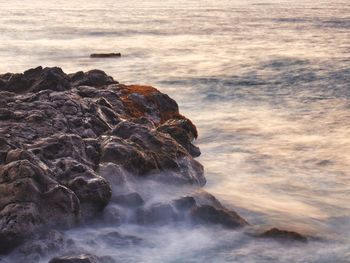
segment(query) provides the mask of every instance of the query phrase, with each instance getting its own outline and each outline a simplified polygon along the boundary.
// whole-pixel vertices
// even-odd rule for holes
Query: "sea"
[[[199,136],[195,144],[200,147],[202,154],[198,159],[204,166],[207,183],[204,189],[215,195],[225,206],[236,211],[254,226],[264,229],[275,227],[301,232],[309,237],[308,244],[286,243],[253,238],[243,230],[229,230],[217,227],[162,226],[148,227],[129,225],[114,228],[125,234],[136,234],[150,241],[152,245],[134,245],[116,247],[100,238],[100,234],[111,230],[112,226],[86,227],[69,231],[65,233],[86,251],[100,255],[110,255],[120,262],[170,263],[231,262],[248,263],[259,262],[337,263],[350,262],[350,1],[343,0],[127,0],[70,1],[66,0],[0,0],[0,73],[21,72],[40,65],[44,67],[59,66],[67,73],[83,70],[102,69],[121,83],[151,85],[175,99],[179,105],[180,112],[192,120],[198,128]],[[90,53],[121,52],[121,58],[98,59],[89,57]]]

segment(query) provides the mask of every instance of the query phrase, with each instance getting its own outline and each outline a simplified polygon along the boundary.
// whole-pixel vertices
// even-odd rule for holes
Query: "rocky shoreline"
[[[46,68],[38,67],[19,74],[7,73],[0,76],[0,253],[5,255],[15,250],[17,256],[10,262],[38,262],[49,255],[59,255],[63,248],[71,245],[63,236],[61,231],[97,221],[116,226],[128,223],[144,225],[159,225],[185,221],[194,224],[216,224],[227,228],[246,227],[249,223],[235,212],[227,209],[213,196],[202,189],[206,182],[202,165],[193,158],[200,156],[200,150],[191,142],[198,137],[196,128],[190,120],[180,114],[177,103],[168,96],[149,86],[129,85],[120,84],[101,70],[66,74],[59,68]],[[53,258],[50,262],[116,262],[111,258],[100,255],[79,255],[79,251],[71,251],[71,255]],[[262,236],[305,241],[302,235],[292,232],[275,230]],[[136,237],[122,235],[115,232],[113,239],[121,243],[138,242]],[[158,191],[163,195],[161,201],[156,198]]]

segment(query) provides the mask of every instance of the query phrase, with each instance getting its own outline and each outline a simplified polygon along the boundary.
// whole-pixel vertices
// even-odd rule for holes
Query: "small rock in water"
[[[108,256],[98,257],[94,255],[84,254],[75,256],[55,257],[49,261],[49,263],[115,263],[115,262],[112,258]]]
[[[116,57],[120,57],[121,55],[121,53],[94,53],[89,56],[92,58],[101,58]]]
[[[230,211],[226,209],[219,209],[213,206],[209,205],[203,205],[196,208],[192,209],[191,214],[191,216],[194,222],[201,223],[205,223],[218,224],[228,228],[232,228],[241,227],[249,224],[247,222],[235,212],[234,211]]]
[[[127,206],[134,207],[142,206],[145,203],[141,196],[138,193],[134,192],[132,193],[121,195],[116,196],[113,200],[114,201],[119,204],[123,206]]]
[[[103,234],[100,236],[104,242],[105,242],[111,246],[116,247],[122,247],[139,244],[143,241],[143,239],[139,237],[131,235],[123,235],[116,231],[113,231],[106,234]]]
[[[258,235],[258,236],[262,238],[272,238],[283,241],[296,241],[305,243],[308,241],[306,237],[301,234],[298,233],[293,231],[282,230],[277,228],[272,228],[268,230]]]

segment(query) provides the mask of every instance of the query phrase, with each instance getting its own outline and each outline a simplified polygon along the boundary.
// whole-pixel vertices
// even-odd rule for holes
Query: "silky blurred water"
[[[45,1],[0,1],[0,72],[21,72],[35,66],[58,66],[68,73],[96,68],[104,70],[120,82],[152,85],[171,96],[178,102],[181,111],[197,125],[199,136],[197,143],[203,153],[199,160],[204,166],[208,182],[206,188],[226,204],[237,211],[253,224],[282,227],[321,237],[323,242],[314,241],[306,247],[285,248],[273,243],[246,242],[238,248],[232,244],[239,244],[243,238],[237,233],[211,237],[210,231],[193,230],[194,238],[182,229],[185,238],[175,233],[164,242],[164,233],[151,231],[149,237],[163,246],[141,251],[142,258],[130,251],[127,262],[239,262],[348,262],[350,247],[350,8],[350,2],[333,0],[248,0],[192,1],[148,0],[115,1],[110,0],[86,1],[49,0]],[[98,52],[121,52],[123,57],[116,59],[90,59],[89,54]],[[206,257],[191,255],[192,249],[209,251]],[[184,242],[185,246],[170,245],[180,241]],[[151,258],[153,253],[158,253],[160,258]]]

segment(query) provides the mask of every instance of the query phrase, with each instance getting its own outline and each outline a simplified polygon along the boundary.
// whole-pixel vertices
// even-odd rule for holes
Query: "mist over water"
[[[203,153],[198,159],[204,166],[208,182],[205,188],[229,207],[237,211],[253,225],[274,226],[297,231],[316,237],[307,244],[288,246],[254,239],[240,231],[194,227],[185,224],[156,227],[145,227],[130,225],[115,227],[102,225],[69,231],[66,235],[76,241],[84,250],[114,256],[125,262],[349,262],[350,240],[350,22],[350,3],[343,1],[290,0],[206,1],[111,1],[44,1],[15,0],[10,2],[0,2],[0,72],[21,72],[35,66],[59,66],[67,73],[97,68],[105,71],[121,83],[153,85],[176,100],[182,113],[195,123],[199,131],[198,145]],[[130,235],[139,235],[149,242],[117,248],[103,241],[103,234],[114,230]],[[89,54],[99,52],[122,52],[120,59],[90,59]],[[160,192],[158,198],[166,198]]]

